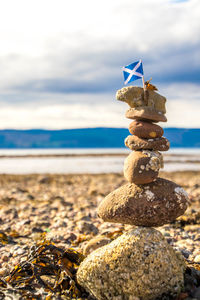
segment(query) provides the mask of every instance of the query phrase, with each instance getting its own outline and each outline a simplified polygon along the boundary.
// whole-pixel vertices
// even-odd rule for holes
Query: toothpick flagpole
[[[142,76],[143,88],[145,91],[145,85],[144,76]]]
[[[147,90],[145,85],[144,76],[142,76],[143,87],[144,93],[144,102],[147,106],[148,100]]]

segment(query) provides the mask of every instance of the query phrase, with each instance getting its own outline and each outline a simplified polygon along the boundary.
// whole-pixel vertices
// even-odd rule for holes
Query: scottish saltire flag
[[[140,60],[136,62],[135,62],[124,67],[123,67],[124,81],[125,84],[129,83],[135,80],[139,79],[143,77],[143,70],[142,61]]]

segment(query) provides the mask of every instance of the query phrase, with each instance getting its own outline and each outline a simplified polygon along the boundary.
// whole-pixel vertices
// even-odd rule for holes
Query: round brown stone
[[[154,138],[148,139],[143,139],[138,137],[134,135],[129,135],[125,140],[125,145],[132,150],[140,150],[142,149],[160,151],[165,151],[169,150],[170,143],[169,142],[165,137],[163,137],[152,139]]]
[[[163,129],[159,126],[150,122],[141,121],[137,120],[135,120],[129,124],[129,132],[134,135],[138,136],[140,138],[147,138],[145,139],[151,138],[155,138],[162,137],[163,133],[164,133]]]
[[[136,108],[131,108],[126,111],[126,117],[130,119],[145,120],[150,120],[154,122],[159,122],[159,121],[163,122],[167,122],[167,119],[165,115],[161,112],[160,112],[148,107],[138,107]]]
[[[183,214],[187,207],[188,197],[186,192],[179,186],[173,182],[162,178],[157,178],[157,180],[149,184],[141,185],[136,185],[133,183],[129,183],[124,185],[110,193],[100,204],[98,208],[98,216],[102,218],[104,221],[142,226],[152,227],[161,226],[169,223],[175,220],[179,216]]]
[[[124,175],[127,180],[132,183],[138,184],[142,184],[149,183],[153,181],[157,178],[159,171],[159,170],[162,166],[163,162],[162,156],[159,152],[155,152],[146,150],[147,151],[135,151],[129,154],[129,156],[125,159],[124,166]]]

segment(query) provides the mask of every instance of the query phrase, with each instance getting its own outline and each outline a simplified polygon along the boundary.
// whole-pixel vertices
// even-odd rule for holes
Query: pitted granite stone
[[[144,150],[142,151],[135,151],[131,152],[125,160],[124,165],[124,176],[129,182],[137,184],[144,184],[149,183],[155,180],[158,176],[159,171],[163,166],[163,158],[161,153],[153,151]]]
[[[99,300],[129,300],[138,299],[153,300],[165,294],[170,294],[175,297],[182,289],[184,281],[184,272],[186,268],[184,258],[169,245],[160,232],[152,228],[139,227],[139,228],[128,231],[109,244],[98,249],[89,254],[79,267],[77,274],[78,283],[81,285]]]
[[[154,124],[150,122],[141,121],[137,120],[135,120],[129,124],[129,132],[134,135],[138,136],[140,138],[150,139],[151,138],[157,138],[162,137],[162,136],[164,132],[162,128],[158,125]]]
[[[143,139],[138,137],[134,135],[129,135],[125,140],[125,146],[132,150],[139,150],[143,149],[146,150],[165,151],[169,150],[170,145],[169,141],[165,137],[155,138]]]
[[[184,189],[173,182],[162,178],[157,178],[155,181],[148,184],[138,185],[131,183],[126,184],[115,190],[105,197],[101,202],[98,208],[98,216],[105,221],[110,222],[128,224],[140,226],[153,226],[151,227],[161,226],[169,223],[173,221],[179,216],[183,214],[187,208],[188,198],[187,194]]]

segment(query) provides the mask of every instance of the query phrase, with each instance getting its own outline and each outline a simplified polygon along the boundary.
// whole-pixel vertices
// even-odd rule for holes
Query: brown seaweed
[[[4,299],[9,296],[13,300],[12,296],[20,295],[20,299],[44,299],[44,294],[47,299],[85,299],[89,296],[85,290],[77,283],[76,277],[76,273],[80,264],[84,258],[83,254],[71,248],[64,249],[57,247],[51,242],[45,239],[44,240],[31,247],[26,260],[16,265],[10,273],[8,277],[0,280],[0,299]],[[66,298],[58,298],[62,296]]]

